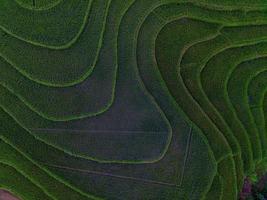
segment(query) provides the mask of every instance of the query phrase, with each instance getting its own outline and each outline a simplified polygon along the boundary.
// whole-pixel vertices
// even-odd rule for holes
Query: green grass
[[[267,3],[263,0],[191,0],[81,0],[0,0],[0,182],[0,186],[24,200],[81,200],[90,199],[139,200],[206,199],[237,200],[245,177],[253,177],[257,174],[266,172],[267,138],[267,72],[266,68],[267,38]]]

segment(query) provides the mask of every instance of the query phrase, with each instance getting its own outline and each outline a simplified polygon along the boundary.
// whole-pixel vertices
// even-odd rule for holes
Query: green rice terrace
[[[246,181],[255,182],[260,181],[267,171],[267,0],[0,0],[0,188],[11,193],[21,200],[230,200],[247,199],[242,193]],[[265,196],[254,198],[261,200],[267,199],[267,191]]]

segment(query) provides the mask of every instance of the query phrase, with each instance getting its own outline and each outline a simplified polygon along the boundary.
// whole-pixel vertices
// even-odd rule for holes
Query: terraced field
[[[0,0],[0,187],[14,194],[23,200],[79,200],[96,199],[119,200],[237,200],[245,178],[259,177],[267,171],[267,0],[43,0]]]

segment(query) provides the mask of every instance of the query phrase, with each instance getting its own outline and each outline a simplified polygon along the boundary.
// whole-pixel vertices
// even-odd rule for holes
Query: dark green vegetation
[[[174,0],[0,0],[0,162],[0,187],[10,191],[25,200],[83,200],[87,199],[136,200],[194,200],[206,199],[236,200],[241,189],[245,177],[261,176],[267,169],[267,0],[194,0],[190,1]]]
[[[265,173],[265,175],[261,177],[258,181],[255,181],[253,182],[248,179],[245,180],[244,186],[241,193],[240,198],[240,200],[255,200],[253,199],[260,200],[266,200],[267,196],[267,176]]]

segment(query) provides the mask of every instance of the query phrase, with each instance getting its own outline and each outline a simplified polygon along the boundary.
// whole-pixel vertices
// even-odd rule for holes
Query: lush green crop
[[[0,0],[0,188],[8,190],[24,200],[77,200],[96,199],[119,200],[201,200],[233,200],[237,199],[245,178],[260,176],[267,171],[267,4],[266,0],[45,0]]]

